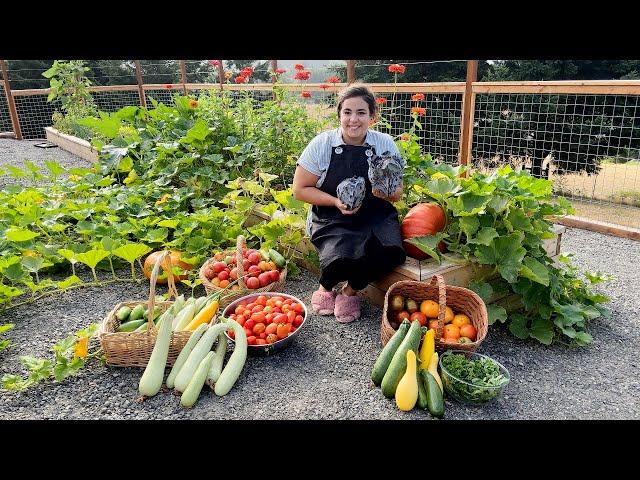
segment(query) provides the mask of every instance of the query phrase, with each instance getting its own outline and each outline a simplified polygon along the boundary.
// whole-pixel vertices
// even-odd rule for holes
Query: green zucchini
[[[173,388],[176,376],[186,361],[189,355],[203,334],[208,329],[208,324],[204,323],[200,325],[193,331],[185,345],[180,352],[165,382],[168,388]]]
[[[269,249],[269,255],[271,260],[280,268],[281,268],[285,267],[286,263],[285,259],[280,253],[273,249]]]
[[[156,327],[160,329],[162,322],[166,315],[171,315],[174,317],[181,311],[184,306],[185,302],[184,295],[181,295],[177,297],[170,307],[157,319],[156,323]]]
[[[428,398],[426,389],[422,379],[419,372],[419,369],[417,369],[416,374],[417,378],[418,392],[418,399],[417,403],[418,407],[424,410],[428,409]]]
[[[211,350],[200,363],[197,368],[188,385],[182,394],[180,402],[183,407],[189,408],[193,406],[197,400],[204,384],[208,373],[212,365],[215,353]]]
[[[125,305],[120,308],[116,314],[116,316],[121,323],[123,323],[127,321],[131,312],[131,308]]]
[[[116,331],[119,332],[131,332],[135,330],[147,322],[147,320],[143,318],[136,320],[131,320],[122,324],[118,327]]]
[[[215,352],[214,360],[212,364],[211,368],[207,376],[207,383],[211,388],[218,379],[221,373],[224,359],[227,349],[228,341],[226,335],[223,333],[221,333],[218,338],[218,343],[216,347]]]
[[[149,397],[153,396],[158,393],[162,385],[171,339],[171,317],[167,317],[167,321],[164,322],[155,339],[154,347],[144,372],[139,383],[139,393],[144,396]]]
[[[172,330],[176,331],[180,331],[184,329],[194,317],[196,307],[194,298],[190,298],[186,303],[184,307],[176,316],[173,322]]]
[[[215,384],[214,393],[219,396],[226,395],[231,389],[237,380],[245,364],[247,353],[247,337],[244,328],[236,322],[232,320],[228,320],[224,325],[233,327],[235,344],[233,352]]]
[[[442,392],[436,380],[429,371],[425,369],[418,372],[422,377],[423,384],[427,394],[427,404],[428,410],[432,416],[440,418],[444,417],[444,404]]]
[[[129,315],[129,320],[137,320],[143,318],[144,314],[145,308],[144,304],[137,304],[133,309]]]
[[[217,324],[208,328],[199,340],[187,358],[187,359],[175,378],[174,385],[175,390],[182,392],[186,389],[195,371],[202,360],[210,350],[215,340],[219,334],[229,327],[225,324]]]
[[[381,388],[385,397],[390,398],[394,397],[397,386],[406,370],[406,353],[410,348],[417,354],[418,349],[420,342],[422,329],[418,319],[411,322],[409,330],[402,342],[397,349],[394,354],[381,383]]]
[[[410,327],[410,322],[405,319],[381,351],[374,365],[371,376],[372,381],[376,386],[380,386],[381,383],[395,352],[405,337]]]

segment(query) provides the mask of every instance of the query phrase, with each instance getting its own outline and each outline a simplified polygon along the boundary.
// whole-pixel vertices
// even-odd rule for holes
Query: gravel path
[[[179,404],[179,398],[169,393],[162,393],[142,403],[136,402],[138,382],[143,369],[107,367],[94,363],[79,374],[60,383],[45,382],[20,393],[0,391],[0,419],[392,419],[433,420],[427,413],[416,409],[408,413],[401,412],[372,385],[368,375],[380,349],[379,337],[380,309],[365,302],[361,321],[341,326],[333,318],[311,315],[296,342],[286,350],[267,358],[250,357],[237,383],[228,395],[220,398],[204,390],[194,408],[185,411]],[[445,405],[445,419],[640,419],[640,391],[637,348],[640,343],[639,327],[640,305],[637,296],[640,274],[635,263],[640,257],[640,243],[577,229],[568,229],[562,240],[562,251],[575,253],[574,262],[582,270],[598,270],[614,275],[614,280],[598,287],[600,291],[611,297],[612,320],[597,319],[589,326],[595,342],[585,348],[571,349],[558,345],[548,347],[533,341],[519,341],[501,326],[492,326],[479,351],[498,360],[510,370],[511,380],[504,397],[485,407],[468,407],[447,399]],[[14,322],[17,326],[5,334],[12,342],[11,347],[0,353],[0,373],[22,373],[19,355],[52,356],[47,350],[54,342],[92,322],[99,322],[115,304],[125,299],[146,299],[149,285],[124,283],[54,295],[40,301],[13,309],[0,316],[0,323]],[[24,158],[32,159],[54,158],[68,166],[75,157],[58,149],[39,150],[26,141],[0,140],[0,166]],[[308,303],[318,279],[304,271],[299,278],[288,282],[284,291],[299,297]],[[87,165],[83,160],[75,159],[76,165]]]

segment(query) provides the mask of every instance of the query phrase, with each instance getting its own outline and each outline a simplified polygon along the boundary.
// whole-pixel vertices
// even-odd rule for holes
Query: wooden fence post
[[[473,137],[473,127],[475,103],[475,95],[472,89],[472,84],[477,81],[477,74],[478,60],[471,60],[467,62],[467,72],[465,90],[463,101],[460,143],[459,158],[460,165],[468,165],[471,158],[472,143]]]
[[[277,60],[271,60],[272,76],[272,84],[276,85],[275,84],[277,80],[277,75],[276,71],[278,67],[277,64]],[[273,90],[272,97],[273,100],[276,100],[276,94],[275,90]]]
[[[223,60],[219,60],[218,69],[220,88],[221,92],[223,89],[223,85],[225,80],[224,75],[225,75],[223,65]]]
[[[347,84],[349,84],[354,83],[356,79],[355,70],[355,61],[353,60],[346,60],[347,66]]]
[[[4,89],[13,128],[15,136],[18,141],[23,139],[18,115],[11,89],[9,81],[8,68],[5,60],[0,60],[0,66],[2,71],[2,75],[4,82]]]
[[[187,94],[186,79],[187,79],[186,70],[186,64],[184,60],[179,60],[180,70],[180,74],[181,82],[183,86],[184,95],[186,96]]]
[[[140,103],[144,108],[147,108],[146,98],[144,93],[142,76],[141,69],[140,60],[134,60],[135,65],[136,77],[138,88]]]

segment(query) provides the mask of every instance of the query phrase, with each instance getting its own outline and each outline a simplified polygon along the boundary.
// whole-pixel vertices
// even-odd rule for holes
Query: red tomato
[[[293,323],[294,328],[295,327],[299,327],[302,324],[304,319],[303,318],[301,315],[297,315]]]
[[[226,269],[227,267],[226,263],[225,263],[221,261],[218,261],[213,263],[213,269],[216,274],[217,274]]]
[[[289,323],[281,323],[277,325],[277,337],[280,339],[284,338],[288,335],[291,330],[291,324]]]
[[[265,287],[271,283],[272,282],[270,274],[267,272],[263,272],[258,275],[258,279],[261,287]]]
[[[401,322],[405,319],[409,319],[410,317],[410,316],[409,312],[406,311],[402,311],[397,314],[397,321],[400,322]]]
[[[237,305],[234,311],[235,314],[243,314],[245,310],[245,307],[242,305]]]
[[[255,320],[251,319],[246,320],[243,326],[251,330],[256,323]]]
[[[256,312],[251,314],[250,319],[254,321],[256,323],[264,323],[265,319],[265,314],[262,312]]]
[[[259,252],[254,251],[250,253],[249,254],[247,258],[253,265],[257,265],[262,259],[262,257]]]
[[[265,332],[267,335],[278,332],[277,331],[278,325],[274,323],[271,323],[266,327]]]
[[[267,272],[265,272],[269,274],[271,282],[277,282],[280,278],[280,272],[277,270],[271,270]]]
[[[255,303],[264,306],[267,304],[267,297],[264,295],[260,295],[256,298]]]
[[[235,337],[235,335],[233,329],[229,329],[227,332],[227,334],[228,334],[230,338],[234,339]]]
[[[287,315],[287,319],[288,323],[293,323],[296,317],[296,312],[290,310],[286,315]]]
[[[236,322],[242,326],[244,326],[246,319],[244,315],[237,315],[237,316],[235,319]]]
[[[232,280],[236,280],[238,277],[238,273],[237,268],[234,268],[230,270],[229,278]]]
[[[255,345],[256,343],[256,337],[252,335],[247,337],[247,341],[248,345]]]
[[[252,330],[248,329],[245,328],[245,333],[247,336],[248,337],[252,335],[253,335],[253,334]]]
[[[265,331],[266,328],[264,323],[256,323],[253,328],[252,330],[254,334],[258,335]]]
[[[217,276],[219,280],[227,280],[230,278],[230,274],[228,271],[224,270],[220,272],[219,272]]]
[[[277,308],[281,309],[283,305],[283,300],[280,298],[282,297],[273,297],[274,299],[274,306]],[[275,300],[276,298],[279,300]]]
[[[248,268],[247,273],[248,273],[250,277],[257,277],[262,273],[260,269],[256,265],[252,265]]]
[[[250,289],[255,289],[260,288],[260,283],[257,277],[250,277],[245,280],[246,286]]]
[[[277,341],[278,339],[277,335],[273,334],[268,334],[266,338],[267,343],[271,344]]]
[[[410,321],[417,320],[418,320],[421,326],[425,326],[427,322],[427,318],[426,317],[423,313],[419,311],[416,311],[412,313],[410,317]]]
[[[259,334],[259,338],[263,339],[266,338],[267,334],[264,332],[263,332]]]
[[[282,313],[282,310],[280,308],[276,307],[273,308],[273,313],[278,313],[278,314]]]
[[[256,345],[265,345],[267,343],[266,340],[265,340],[261,338],[257,338],[255,342]]]
[[[288,318],[286,314],[278,314],[278,315],[274,317],[273,322],[276,323],[283,323],[288,321]]]
[[[251,264],[247,258],[243,259],[242,264],[243,269],[245,272],[246,273],[248,269],[251,265]]]
[[[264,307],[262,305],[258,304],[251,309],[251,313],[253,313],[262,312]]]

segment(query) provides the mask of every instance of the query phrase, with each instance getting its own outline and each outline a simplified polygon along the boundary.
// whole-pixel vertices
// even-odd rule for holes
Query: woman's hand
[[[348,210],[346,205],[344,204],[336,197],[335,200],[334,206],[344,215],[352,215],[356,213],[359,210],[360,206],[352,210]]]

